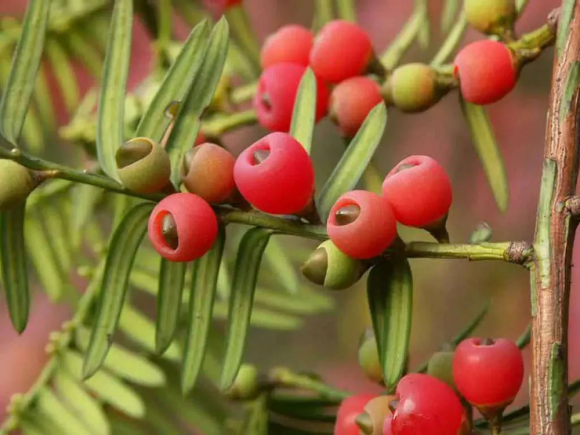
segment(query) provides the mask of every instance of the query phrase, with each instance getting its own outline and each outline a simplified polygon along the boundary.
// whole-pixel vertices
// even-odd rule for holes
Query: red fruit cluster
[[[519,391],[523,382],[524,370],[523,358],[521,352],[515,343],[506,339],[484,340],[477,338],[469,338],[460,343],[456,349],[453,361],[453,376],[458,390],[466,400],[475,406],[486,416],[501,411],[512,402]]]
[[[518,71],[513,52],[505,45],[499,42],[491,40],[480,40],[465,47],[458,53],[454,63],[454,76],[459,79],[461,92],[466,101],[480,105],[491,104],[501,99],[513,89],[517,80]]]
[[[356,24],[336,19],[324,26],[316,37],[305,27],[294,25],[285,26],[269,37],[263,45],[261,53],[261,63],[264,70],[260,79],[254,102],[260,124],[272,131],[287,132],[290,127],[293,110],[299,84],[306,67],[310,66],[317,77],[317,104],[316,121],[327,114],[329,95],[327,83],[339,84],[332,94],[333,116],[345,135],[350,137],[354,136],[370,110],[382,100],[379,87],[373,80],[358,76],[364,73],[374,56],[370,39],[366,32]],[[340,83],[352,78],[351,83]]]

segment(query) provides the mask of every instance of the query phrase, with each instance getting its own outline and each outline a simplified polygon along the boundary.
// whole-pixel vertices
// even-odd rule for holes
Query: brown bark
[[[580,1],[564,0],[560,19],[559,40],[556,48],[547,129],[541,192],[537,219],[535,245],[535,257],[532,269],[532,344],[533,356],[531,380],[531,433],[535,435],[564,435],[570,433],[570,416],[567,397],[567,339],[571,260],[576,223],[565,204],[566,200],[574,194],[578,172],[578,144],[579,136],[578,121],[579,99],[578,89],[580,73]]]

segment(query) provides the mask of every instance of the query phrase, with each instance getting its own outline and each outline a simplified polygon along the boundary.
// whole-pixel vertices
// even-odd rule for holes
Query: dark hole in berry
[[[265,161],[269,156],[271,151],[267,150],[258,150],[253,153],[254,160],[254,165],[258,165]]]
[[[195,155],[199,149],[200,148],[196,146],[185,153],[182,164],[182,177],[186,177],[189,172],[192,163]]]
[[[269,110],[271,110],[272,106],[271,100],[268,93],[264,92],[261,97],[263,105]]]
[[[484,339],[480,341],[479,345],[484,346],[491,346],[495,344],[495,342],[493,339],[489,338],[484,338]]]
[[[117,152],[115,157],[116,159],[117,168],[121,169],[131,165],[147,156],[152,150],[152,145],[149,141],[140,139],[127,142],[120,147]]]
[[[399,173],[408,169],[410,169],[416,166],[415,164],[407,163],[399,165],[397,169],[397,173]]]
[[[399,400],[395,399],[395,400],[390,401],[388,405],[389,409],[392,412],[390,413],[394,413],[399,404]]]
[[[301,270],[304,276],[313,282],[319,285],[324,285],[325,280],[328,266],[328,255],[326,249],[322,248],[318,248],[311,254],[306,263],[302,266]]]
[[[168,246],[173,249],[177,249],[179,245],[179,241],[177,227],[176,223],[172,215],[169,213],[163,217],[162,226],[162,233],[165,241]]]
[[[352,205],[343,207],[336,211],[335,215],[336,225],[341,226],[347,225],[355,221],[359,217],[360,213],[360,209],[358,205]]]

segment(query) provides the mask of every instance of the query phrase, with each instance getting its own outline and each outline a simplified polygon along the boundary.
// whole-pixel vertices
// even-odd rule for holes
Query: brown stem
[[[531,381],[531,434],[565,435],[570,433],[570,419],[567,398],[567,353],[567,334],[571,260],[576,224],[564,202],[574,194],[578,174],[579,106],[578,89],[580,82],[580,2],[573,0],[563,0],[556,46],[544,158],[544,166],[536,226],[535,246],[535,256],[532,268],[532,345],[533,355]]]

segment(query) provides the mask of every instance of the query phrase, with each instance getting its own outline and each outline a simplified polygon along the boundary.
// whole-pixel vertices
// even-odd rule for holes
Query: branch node
[[[576,195],[569,198],[565,201],[565,206],[566,210],[570,213],[570,215],[576,219],[580,219],[580,195]]]
[[[519,241],[517,242],[511,242],[508,248],[505,253],[506,260],[513,263],[522,265],[526,264],[533,259],[534,250],[533,246],[529,243],[524,241]]]

